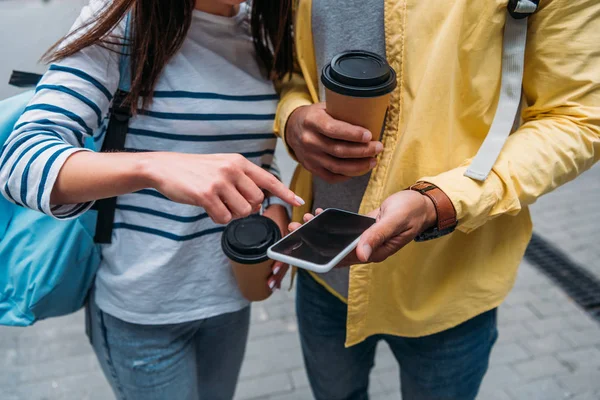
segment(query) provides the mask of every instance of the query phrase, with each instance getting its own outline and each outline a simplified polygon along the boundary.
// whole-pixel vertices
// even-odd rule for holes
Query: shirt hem
[[[377,328],[371,329],[367,332],[356,333],[356,330],[349,326],[346,327],[347,333],[344,347],[348,348],[361,343],[371,336],[378,335],[386,335],[410,338],[418,338],[432,335],[449,330],[462,324],[486,312],[499,307],[504,301],[508,293],[498,299],[481,307],[473,308],[469,311],[464,312],[459,315],[430,327],[426,329],[419,329],[417,328],[412,330],[392,329]]]
[[[182,323],[200,320],[238,311],[239,311],[250,305],[250,302],[244,301],[239,301],[223,304],[219,304],[218,306],[208,307],[197,310],[182,312],[142,314],[124,310],[100,299],[96,297],[95,302],[102,311],[114,317],[129,323],[144,325],[161,325]]]

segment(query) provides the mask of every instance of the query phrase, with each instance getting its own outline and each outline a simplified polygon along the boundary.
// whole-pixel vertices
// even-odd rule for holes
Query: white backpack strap
[[[489,131],[478,152],[464,175],[475,180],[482,181],[486,179],[494,165],[508,137],[512,131],[515,120],[520,108],[524,63],[524,59],[527,35],[527,26],[528,16],[537,10],[539,1],[525,0],[513,0],[509,2],[503,40],[502,71],[500,95],[495,115]]]

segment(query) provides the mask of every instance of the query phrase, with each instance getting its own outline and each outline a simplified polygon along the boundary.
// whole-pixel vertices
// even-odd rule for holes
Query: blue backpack
[[[73,220],[57,220],[45,214],[18,206],[0,196],[0,325],[19,326],[28,326],[42,319],[65,315],[79,310],[85,303],[101,260],[100,243],[110,243],[116,198],[102,200],[97,202],[94,209]],[[130,85],[128,57],[123,55],[120,62],[121,80],[111,108],[108,128],[100,151],[123,150],[130,116],[129,106],[124,102]],[[28,91],[0,102],[0,147],[4,146],[16,123],[33,96],[34,91]],[[21,87],[35,86],[41,77],[37,75],[15,72],[10,83]],[[97,150],[94,140],[87,140],[86,147]]]

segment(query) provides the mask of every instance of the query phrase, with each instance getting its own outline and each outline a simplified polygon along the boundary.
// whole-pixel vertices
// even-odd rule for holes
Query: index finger
[[[259,187],[269,192],[274,196],[293,206],[301,206],[305,204],[304,200],[298,196],[284,184],[271,174],[262,168],[248,161],[245,171],[246,175]]]
[[[372,140],[373,136],[367,129],[359,126],[353,125],[349,123],[335,119],[328,114],[323,110],[316,119],[307,121],[311,127],[329,138],[334,139],[360,143],[367,143]]]

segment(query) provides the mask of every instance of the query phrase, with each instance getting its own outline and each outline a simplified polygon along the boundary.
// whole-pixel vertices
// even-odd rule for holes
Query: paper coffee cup
[[[333,118],[366,128],[373,134],[373,140],[379,140],[383,128],[391,94],[397,84],[395,71],[385,59],[374,53],[363,51],[349,51],[337,55],[323,69],[321,80],[325,88],[326,96],[326,110]]]
[[[266,217],[258,215],[252,215],[245,218],[232,221],[226,228],[222,237],[222,247],[225,254],[230,260],[233,272],[242,295],[249,301],[260,301],[269,297],[272,292],[268,285],[267,279],[271,274],[271,269],[274,262],[267,257],[267,251],[269,247],[281,238],[280,229],[274,221]]]

